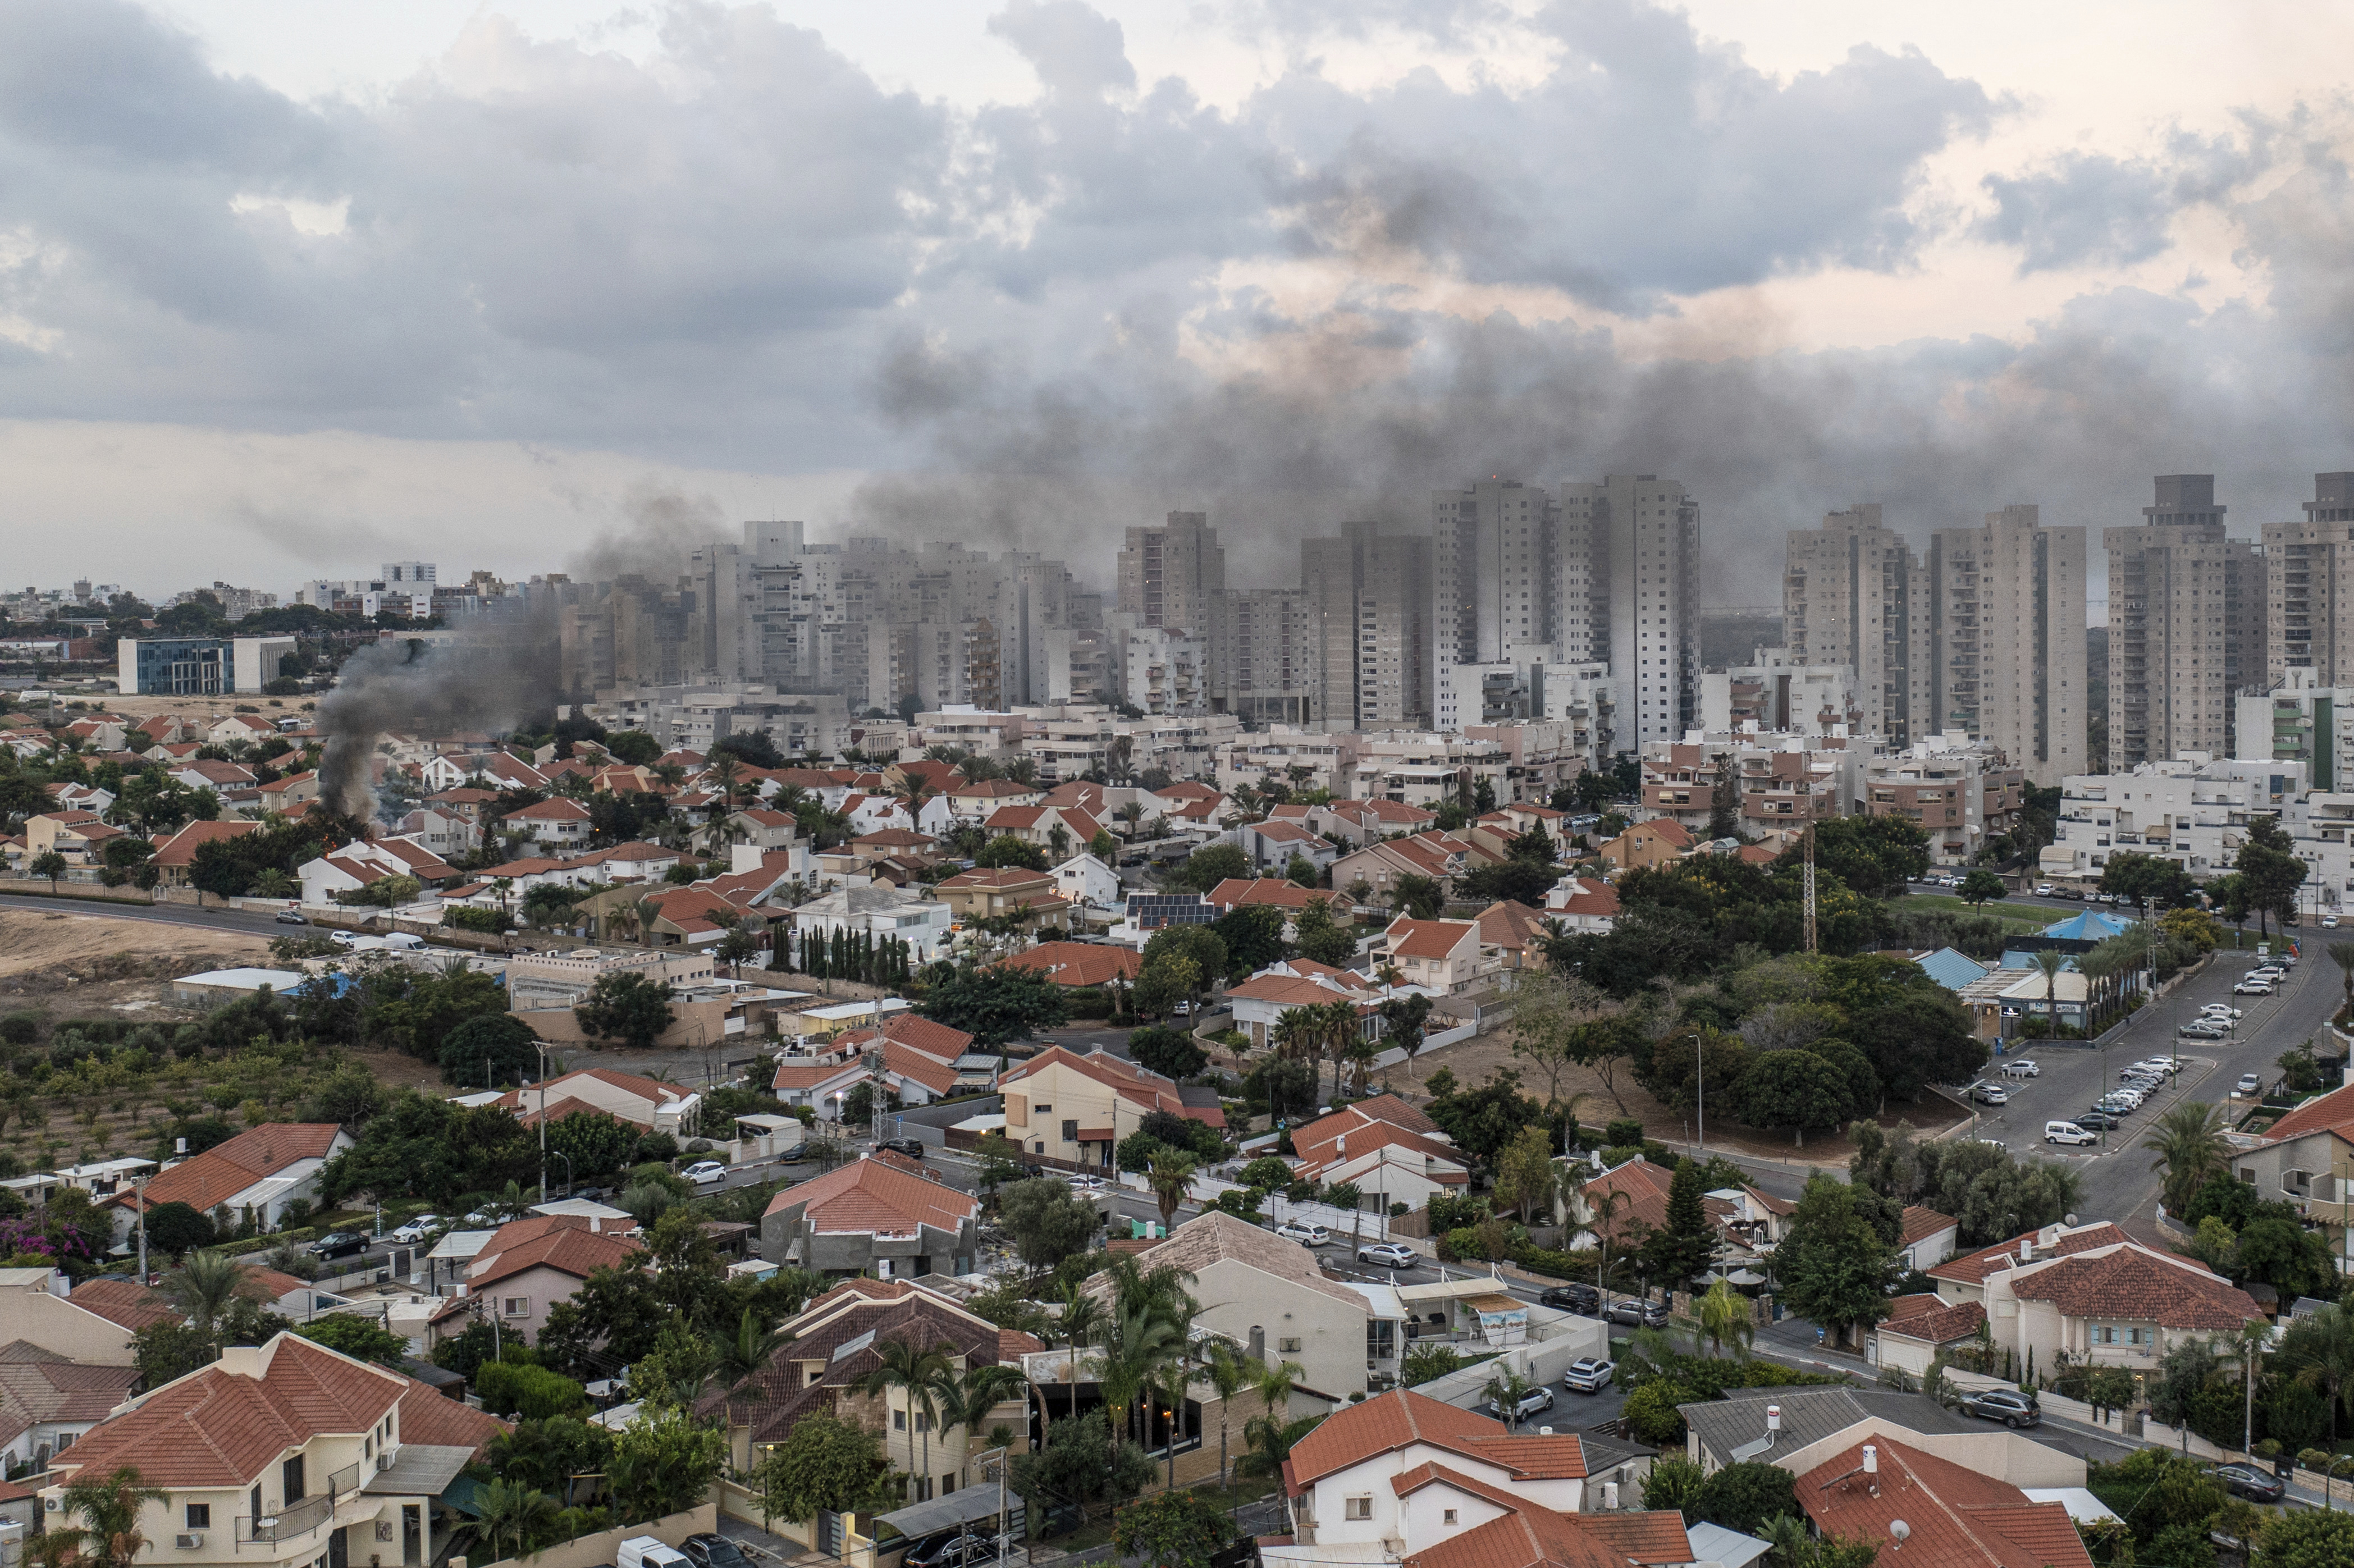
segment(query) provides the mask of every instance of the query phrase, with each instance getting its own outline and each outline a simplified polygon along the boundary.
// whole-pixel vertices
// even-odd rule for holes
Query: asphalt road
[[[70,898],[0,895],[0,908],[28,911],[131,919],[205,930],[225,930],[270,937],[287,934],[295,928],[278,925],[270,916],[230,909],[197,908],[178,905],[144,905]]]

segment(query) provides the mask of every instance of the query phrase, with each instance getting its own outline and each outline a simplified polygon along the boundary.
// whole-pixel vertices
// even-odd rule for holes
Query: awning
[[[1077,1130],[1076,1141],[1083,1143],[1091,1142],[1110,1142],[1114,1140],[1114,1129],[1110,1128],[1081,1128]]]
[[[456,1480],[472,1457],[473,1449],[461,1446],[440,1446],[406,1443],[398,1446],[391,1467],[371,1474],[361,1489],[364,1494],[439,1498]]]
[[[882,1537],[884,1525],[910,1540],[985,1520],[994,1529],[1001,1492],[995,1483],[971,1485],[932,1499],[877,1516],[875,1536]],[[1013,1532],[1018,1537],[1022,1532],[1023,1499],[1009,1493],[1004,1500],[1013,1515]]]

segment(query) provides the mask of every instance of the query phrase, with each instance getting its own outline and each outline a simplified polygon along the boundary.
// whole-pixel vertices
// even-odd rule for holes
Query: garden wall
[[[650,1535],[674,1548],[689,1535],[716,1531],[718,1506],[716,1500],[708,1500],[695,1508],[651,1521],[588,1535],[556,1545],[532,1556],[489,1564],[485,1568],[599,1568],[616,1562],[618,1546],[625,1540]]]

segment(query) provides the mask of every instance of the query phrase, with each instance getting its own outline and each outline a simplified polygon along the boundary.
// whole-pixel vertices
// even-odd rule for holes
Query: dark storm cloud
[[[1286,72],[1230,109],[1135,71],[1118,25],[1077,0],[1015,0],[990,26],[1037,74],[1034,100],[965,111],[891,90],[769,8],[677,0],[660,9],[660,58],[647,65],[482,20],[445,64],[376,101],[303,103],[210,69],[195,42],[117,0],[0,0],[0,414],[526,440],[758,471],[885,469],[859,505],[868,522],[931,535],[1052,548],[1098,572],[1120,525],[1172,506],[1214,505],[1273,577],[1301,535],[1350,514],[1416,519],[1429,488],[1494,471],[1545,482],[1628,469],[1677,473],[1699,493],[1730,580],[1770,570],[1782,530],[1860,496],[1917,529],[2037,499],[2053,522],[2127,516],[2148,471],[2247,466],[2264,477],[2230,490],[2237,519],[2292,507],[2303,471],[2343,466],[2354,224],[2336,112],[2287,111],[2210,143],[2173,138],[2138,161],[2085,154],[1997,176],[1985,234],[2036,270],[2155,256],[2193,207],[2236,224],[2271,298],[2210,309],[2132,290],[2086,293],[2020,342],[1923,342],[1874,352],[1787,355],[1719,332],[1707,362],[1641,362],[1592,326],[1435,314],[1400,279],[1552,289],[1632,317],[1667,318],[1686,296],[1840,266],[1903,270],[1934,235],[1916,214],[1924,164],[1994,125],[2009,101],[1915,53],[1859,48],[1822,69],[1770,78],[1672,12],[1629,0],[1556,5],[1538,15],[1552,61],[1521,89],[1423,69],[1373,90],[1336,84],[1316,62],[1320,41],[1404,34],[1455,48],[1493,28],[1500,11],[1480,0],[1384,0],[1369,8],[1281,0],[1230,11],[1287,48]],[[646,539],[710,531],[715,508],[652,488],[607,557],[635,562]],[[1337,300],[1304,305],[1231,264],[1292,259],[1345,277]],[[279,202],[348,204],[340,233],[303,233]]]

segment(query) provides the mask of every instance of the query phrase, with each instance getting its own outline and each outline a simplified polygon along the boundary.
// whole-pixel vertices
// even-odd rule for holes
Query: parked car
[[[2260,980],[2243,980],[2234,985],[2232,994],[2236,996],[2268,996],[2274,994],[2274,988],[2270,981]]]
[[[2339,924],[2339,917],[2335,912],[2325,912],[2321,917],[2320,924],[2324,928],[2336,928]]]
[[[2005,1064],[2000,1070],[2002,1075],[2017,1078],[2032,1078],[2040,1075],[2040,1065],[2031,1059],[2019,1059]]]
[[[1625,1298],[1612,1303],[1606,1315],[1608,1320],[1624,1326],[1662,1328],[1669,1321],[1669,1309],[1665,1304],[1635,1298]]]
[[[2124,1126],[2124,1117],[2111,1111],[2095,1108],[2073,1118],[2077,1127],[2094,1131],[2114,1129]]]
[[[687,1167],[681,1173],[684,1180],[695,1184],[716,1184],[724,1181],[728,1168],[725,1163],[714,1160],[702,1160]]]
[[[2034,895],[2043,897],[2050,897],[2054,895],[2055,890],[2054,885],[2047,882],[2038,884],[2034,890]]]
[[[2211,1023],[2194,1022],[2179,1026],[2177,1033],[2179,1037],[2206,1041],[2221,1041],[2229,1037],[2226,1030]]]
[[[2243,1016],[2243,1011],[2224,1003],[2215,1002],[2203,1005],[2200,1010],[2201,1016],[2223,1019],[2238,1020]]]
[[[1329,1244],[1331,1237],[1330,1230],[1320,1225],[1299,1221],[1288,1220],[1275,1225],[1275,1234],[1286,1239],[1296,1241],[1309,1246],[1321,1246]]]
[[[1561,1374],[1561,1386],[1575,1393],[1599,1393],[1610,1385],[1610,1380],[1619,1372],[1617,1365],[1597,1356],[1581,1356],[1568,1364],[1570,1369]]]
[[[306,918],[295,910],[281,910],[274,916],[274,923],[295,926],[308,925]]]
[[[1575,1284],[1549,1288],[1543,1292],[1539,1299],[1540,1305],[1587,1316],[1596,1315],[1601,1306],[1600,1293],[1595,1287]]]
[[[446,1228],[448,1223],[436,1214],[428,1213],[414,1217],[393,1231],[389,1239],[402,1245],[416,1245]]]
[[[349,948],[355,945],[357,939],[356,934],[347,930],[338,930],[329,932],[329,940],[336,946]]]
[[[884,1139],[875,1146],[880,1150],[886,1150],[919,1161],[926,1158],[927,1147],[920,1139],[914,1138]]]
[[[2259,1075],[2253,1073],[2243,1075],[2238,1079],[2233,1091],[2235,1095],[2247,1096],[2258,1095],[2261,1091],[2262,1084]]]
[[[696,1568],[753,1568],[750,1560],[734,1542],[717,1534],[700,1533],[687,1536],[678,1548]]]
[[[1068,1183],[1075,1192],[1092,1193],[1105,1190],[1107,1183],[1102,1177],[1085,1173],[1073,1173],[1067,1177]]]
[[[370,1238],[362,1232],[334,1232],[323,1236],[312,1243],[309,1249],[313,1255],[324,1260],[366,1253],[370,1244]]]
[[[2286,1484],[2271,1473],[2246,1464],[2234,1463],[2217,1466],[2212,1473],[2230,1493],[2253,1502],[2269,1504],[2280,1502],[2285,1495]]]
[[[2096,1134],[2072,1121],[2056,1120],[2046,1123],[2044,1136],[2046,1142],[2065,1146],[2078,1146],[2098,1142]]]
[[[2040,1425],[2040,1407],[2034,1396],[2011,1390],[1993,1389],[1979,1392],[1964,1398],[1958,1406],[1963,1413],[1987,1419],[2000,1421],[2013,1429]]]
[[[1990,1105],[2005,1105],[2010,1097],[2009,1090],[2000,1086],[1990,1084],[1980,1084],[1973,1091],[1973,1097],[1982,1104]]]
[[[997,1559],[997,1540],[993,1534],[950,1532],[921,1544],[902,1560],[904,1568],[977,1568],[981,1564],[994,1563]]]
[[[1357,1261],[1389,1267],[1412,1267],[1418,1260],[1418,1255],[1412,1249],[1397,1243],[1375,1243],[1361,1246],[1357,1253]]]
[[[2179,1070],[2179,1064],[2174,1058],[2167,1056],[2151,1056],[2134,1065],[2137,1067],[2160,1075],[2170,1077]]]
[[[1519,1399],[1510,1419],[1516,1421],[1550,1410],[1553,1407],[1554,1398],[1550,1387],[1541,1384],[1532,1388]],[[1485,1403],[1488,1413],[1499,1420],[1508,1419],[1500,1401],[1491,1398]]]

